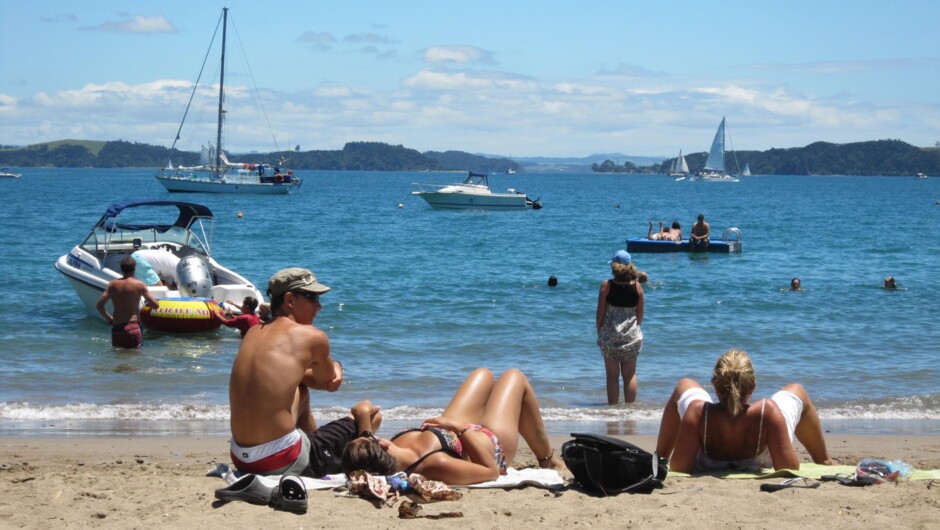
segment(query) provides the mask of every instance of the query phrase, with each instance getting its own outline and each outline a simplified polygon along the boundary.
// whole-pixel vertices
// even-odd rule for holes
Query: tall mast
[[[219,99],[218,110],[216,165],[216,171],[219,176],[223,173],[222,164],[222,133],[223,115],[224,111],[223,107],[225,54],[225,50],[227,23],[227,14],[228,8],[223,8],[223,30],[221,58]]]

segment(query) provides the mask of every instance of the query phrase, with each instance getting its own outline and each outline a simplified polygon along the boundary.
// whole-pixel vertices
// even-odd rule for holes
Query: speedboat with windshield
[[[64,275],[75,290],[89,315],[100,317],[95,305],[110,281],[122,277],[120,263],[126,256],[134,257],[140,269],[144,260],[160,280],[147,288],[162,307],[151,311],[149,307],[142,310],[141,319],[145,326],[166,331],[189,332],[219,328],[220,323],[213,316],[229,300],[240,304],[247,295],[263,301],[261,291],[243,276],[219,264],[211,254],[212,231],[214,216],[207,206],[192,203],[171,201],[128,201],[111,204],[82,242],[56,261],[55,268]],[[230,305],[230,309],[237,313],[239,308]]]
[[[467,178],[461,183],[445,185],[414,183],[420,188],[411,194],[421,197],[434,209],[472,209],[505,210],[540,209],[542,205],[538,199],[531,199],[523,193],[511,188],[504,193],[494,192],[489,187],[487,174],[475,173],[470,171]]]

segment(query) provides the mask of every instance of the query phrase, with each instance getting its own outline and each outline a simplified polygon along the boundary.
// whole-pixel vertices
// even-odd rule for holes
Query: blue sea
[[[0,180],[4,258],[0,263],[0,435],[226,434],[229,369],[240,343],[235,329],[193,337],[147,332],[140,352],[112,350],[108,325],[87,315],[70,285],[52,266],[56,259],[82,240],[110,203],[128,199],[182,200],[206,204],[215,214],[212,256],[263,288],[274,271],[290,266],[308,267],[331,289],[314,324],[329,334],[334,357],[344,362],[345,382],[336,393],[315,392],[314,411],[322,421],[340,416],[358,399],[373,399],[392,423],[410,423],[438,413],[466,374],[476,367],[521,368],[533,383],[551,432],[655,433],[663,405],[679,377],[694,377],[707,386],[716,357],[731,347],[747,350],[755,364],[761,398],[793,380],[805,384],[830,432],[940,434],[940,296],[940,178],[759,176],[733,183],[677,182],[663,175],[548,174],[493,175],[493,189],[516,188],[541,199],[544,209],[513,212],[436,211],[411,193],[415,182],[448,183],[463,179],[458,173],[359,172],[297,172],[306,180],[298,193],[289,196],[171,195],[155,182],[151,170],[25,168],[21,179]],[[643,350],[638,362],[639,402],[629,405],[606,405],[603,362],[595,342],[595,312],[599,283],[610,275],[608,261],[628,237],[645,236],[650,222],[679,220],[686,235],[698,213],[704,213],[716,237],[735,226],[745,238],[741,255],[634,254],[634,262],[648,274]],[[900,289],[890,292],[880,287],[887,274],[896,277]],[[792,277],[801,278],[804,292],[787,290]],[[552,274],[560,281],[556,288],[545,285]]]

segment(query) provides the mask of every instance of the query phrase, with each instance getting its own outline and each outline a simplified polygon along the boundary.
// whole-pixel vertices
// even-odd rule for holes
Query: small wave
[[[16,421],[99,420],[172,421],[229,420],[229,406],[198,403],[159,404],[112,404],[104,405],[85,403],[58,405],[42,405],[25,403],[0,403],[0,419]],[[860,400],[819,408],[820,419],[825,420],[913,420],[940,421],[940,400],[936,394],[880,400]],[[628,406],[616,406],[546,407],[542,409],[543,418],[548,422],[582,423],[635,421],[640,422],[659,422],[662,412],[661,405],[651,403]],[[417,406],[396,406],[382,409],[383,419],[398,422],[418,422],[441,414],[443,409]],[[314,408],[314,416],[321,421],[327,421],[348,415],[348,407]]]
[[[0,403],[0,419],[27,421],[97,420],[176,421],[207,420],[229,420],[229,407],[225,406],[198,404],[192,403],[165,405],[135,404],[100,405],[87,403],[59,405],[33,405],[29,403]]]

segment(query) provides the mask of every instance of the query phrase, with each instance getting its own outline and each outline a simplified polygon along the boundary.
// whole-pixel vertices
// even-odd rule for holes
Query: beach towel
[[[505,475],[501,475],[497,480],[483,483],[465,486],[469,488],[496,488],[509,489],[530,486],[553,490],[560,490],[564,488],[564,482],[558,471],[551,469],[530,468],[518,469],[510,467]]]
[[[732,479],[761,479],[783,477],[798,477],[819,479],[824,475],[832,475],[839,474],[854,475],[857,467],[853,465],[837,465],[829,466],[812,463],[800,463],[800,470],[784,470],[776,471],[772,469],[766,469],[760,472],[740,472],[736,471],[697,473],[696,476],[708,476]],[[930,470],[915,469],[909,480],[925,480],[940,479],[940,469]],[[685,473],[670,471],[670,476],[681,477],[689,477],[693,475]]]
[[[509,489],[530,486],[553,490],[560,490],[564,488],[564,482],[557,470],[533,468],[519,469],[509,467],[505,475],[501,475],[497,480],[468,486],[470,488],[496,488]],[[330,489],[346,485],[346,477],[342,474],[336,474],[317,479],[306,477],[300,477],[308,491],[315,490]],[[225,464],[218,464],[216,468],[209,471],[208,475],[221,477],[228,484],[234,483],[239,477],[231,467]],[[274,487],[278,485],[280,476],[259,477],[263,484]]]
[[[346,485],[346,477],[342,474],[328,475],[321,478],[299,477],[308,491],[317,490],[330,489]],[[229,486],[245,474],[241,473],[236,474],[236,471],[226,464],[218,464],[216,467],[208,472],[206,476],[214,476],[222,478]],[[267,476],[257,475],[262,484],[273,488],[278,486],[281,476]]]

